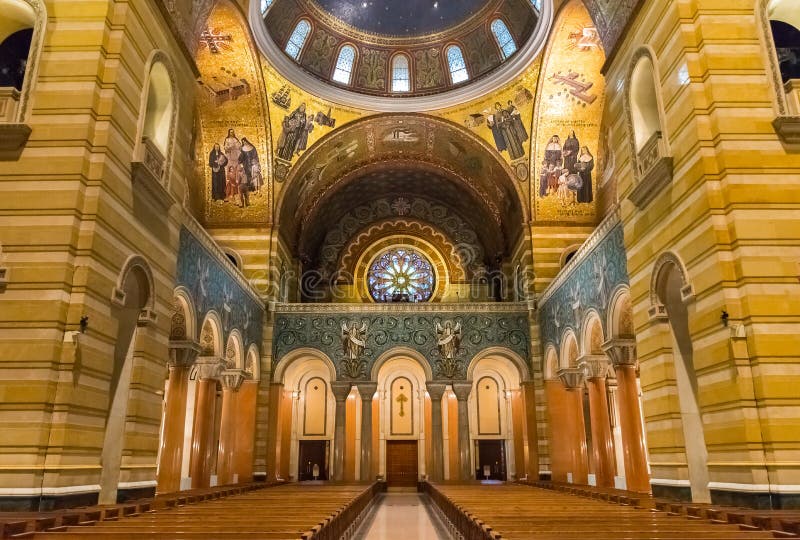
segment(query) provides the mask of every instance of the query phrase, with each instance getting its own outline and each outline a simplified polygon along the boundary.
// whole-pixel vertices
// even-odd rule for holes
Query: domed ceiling
[[[542,1],[539,9],[529,0],[274,0],[265,13],[251,10],[251,25],[260,48],[281,75],[310,93],[333,102],[369,110],[392,112],[414,112],[446,107],[485,95],[521,74],[541,51],[552,19],[553,5],[551,0]]]
[[[316,0],[317,4],[330,14],[348,25],[368,33],[402,37],[416,36],[433,33],[437,33],[462,23],[475,14],[486,4],[485,0],[406,0],[402,1],[390,0]]]

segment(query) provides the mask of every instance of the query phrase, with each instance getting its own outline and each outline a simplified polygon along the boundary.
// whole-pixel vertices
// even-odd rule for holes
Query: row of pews
[[[70,540],[177,539],[233,539],[256,538],[267,540],[311,539],[318,540],[337,540],[349,537],[357,525],[358,519],[380,489],[380,484],[333,484],[329,485],[307,484],[275,485],[267,489],[258,484],[236,489],[234,493],[210,490],[205,497],[202,493],[162,497],[142,502],[42,514],[40,518],[54,522],[29,526],[26,531],[11,531],[2,538],[29,538],[37,540]],[[7,521],[11,516],[0,514],[0,522]]]
[[[759,530],[748,525],[717,522],[701,519],[689,519],[661,510],[639,506],[637,499],[623,496],[615,498],[588,495],[580,497],[566,491],[516,484],[492,485],[469,485],[427,484],[423,487],[441,512],[465,540],[535,539],[540,540],[653,540],[737,540],[796,536],[788,533]]]

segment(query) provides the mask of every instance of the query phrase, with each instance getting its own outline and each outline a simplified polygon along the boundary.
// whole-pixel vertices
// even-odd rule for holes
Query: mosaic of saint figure
[[[250,191],[258,191],[263,184],[263,180],[258,153],[254,145],[244,136],[242,140],[241,152],[239,161],[242,164]]]
[[[209,155],[209,160],[208,164],[212,172],[212,200],[224,200],[226,197],[226,167],[228,163],[228,159],[218,143],[215,143],[212,150]]]
[[[441,356],[446,359],[453,359],[457,354],[460,346],[462,331],[460,322],[453,325],[452,321],[447,320],[443,326],[438,322],[436,323],[437,343]]]
[[[491,129],[497,150],[501,152],[507,151],[512,160],[518,159],[525,156],[524,144],[529,138],[528,134],[521,119],[520,113],[512,101],[508,100],[508,108],[504,109],[500,102],[496,102],[494,111],[487,117],[487,125]]]
[[[307,148],[309,132],[313,131],[314,126],[312,117],[306,114],[306,107],[305,103],[301,103],[291,114],[285,117],[282,123],[282,131],[277,143],[278,157],[290,162],[294,155],[298,154]]]
[[[553,135],[545,148],[539,179],[539,197],[545,197],[553,195],[558,198],[563,207],[577,203],[593,203],[592,173],[594,168],[594,157],[586,146],[581,146],[574,129],[565,140],[562,147],[560,136]]]

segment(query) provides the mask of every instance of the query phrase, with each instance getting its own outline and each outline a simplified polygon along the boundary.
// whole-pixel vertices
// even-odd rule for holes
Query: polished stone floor
[[[356,540],[450,540],[451,537],[431,509],[426,508],[425,496],[415,493],[389,493],[384,495],[355,536]]]

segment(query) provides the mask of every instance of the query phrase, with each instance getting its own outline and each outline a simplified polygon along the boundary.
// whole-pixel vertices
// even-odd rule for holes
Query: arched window
[[[531,0],[533,5],[536,9],[540,11],[542,2],[541,0]]]
[[[644,147],[657,133],[661,131],[658,101],[655,84],[655,75],[652,61],[649,56],[643,55],[638,61],[633,69],[630,82],[629,95],[635,146],[637,153],[641,151]]]
[[[298,60],[302,51],[305,42],[311,30],[311,27],[309,22],[305,20],[301,20],[297,25],[291,35],[286,46],[285,51],[289,56],[296,60]]]
[[[261,10],[261,14],[264,15],[271,5],[273,1],[274,0],[261,0],[260,6]]]
[[[766,7],[772,33],[772,36],[779,62],[781,77],[784,83],[791,79],[800,79],[800,12],[796,0],[771,0]]]
[[[26,73],[33,37],[36,15],[30,4],[20,0],[0,0],[0,9],[4,15],[0,19],[0,87],[11,87],[21,92]]]
[[[460,47],[454,45],[449,47],[448,48],[446,54],[452,83],[457,84],[468,80],[469,76],[464,58]]]
[[[350,84],[353,69],[355,60],[355,48],[349,45],[345,45],[340,50],[335,69],[332,78],[336,82],[344,84]]]
[[[409,58],[401,54],[395,57],[392,62],[392,84],[391,86],[392,92],[409,92],[411,88]]]
[[[168,155],[169,143],[171,138],[174,107],[174,96],[171,79],[168,70],[162,62],[154,61],[150,71],[149,83],[146,103],[145,116],[142,132],[142,139],[150,142],[160,153],[163,161]]]
[[[509,58],[512,54],[516,52],[517,48],[512,35],[503,21],[499,19],[495,19],[491,24],[491,28],[502,54],[503,60]]]

